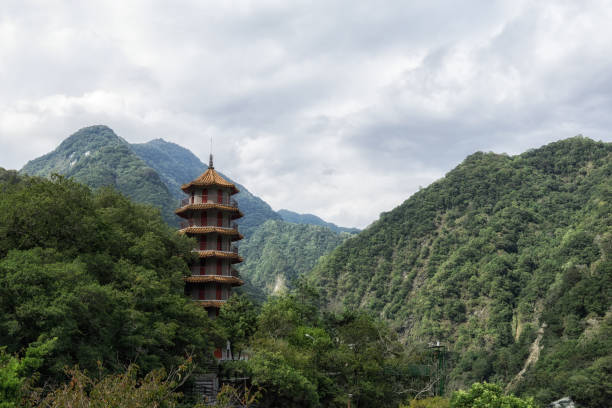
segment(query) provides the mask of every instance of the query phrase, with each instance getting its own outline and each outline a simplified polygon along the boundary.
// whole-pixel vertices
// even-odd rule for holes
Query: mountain
[[[311,214],[300,214],[286,209],[282,209],[276,212],[286,221],[297,224],[304,224],[322,226],[330,228],[332,231],[339,232],[357,233],[361,231],[356,228],[340,227],[333,223],[327,222],[315,215]]]
[[[600,406],[600,401],[611,400],[612,343],[612,145],[576,136],[515,156],[479,152],[472,155],[441,179],[418,192],[353,238],[345,241],[315,266],[308,279],[321,289],[331,308],[366,308],[391,321],[406,342],[421,343],[440,341],[449,348],[451,367],[448,380],[453,388],[484,380],[510,383],[509,390],[534,397],[543,404],[570,394],[581,406]]]
[[[61,174],[94,188],[110,184],[135,201],[150,204],[161,209],[164,220],[175,226],[178,221],[173,210],[178,207],[178,199],[185,197],[179,186],[201,175],[208,168],[192,153],[181,146],[158,139],[142,144],[130,144],[118,136],[108,126],[98,125],[81,129],[66,139],[53,151],[26,164],[21,171],[27,174],[48,177],[55,173]],[[245,217],[239,221],[243,233],[248,236],[253,228],[269,219],[282,219],[265,202],[252,194],[243,186],[236,183],[240,191],[235,197]]]
[[[240,245],[240,252],[245,259],[244,263],[239,266],[242,275],[252,282],[253,286],[269,294],[292,285],[296,278],[311,270],[320,257],[328,253],[352,235],[345,233],[338,233],[326,227],[291,223],[277,220],[268,220],[257,228],[250,237],[246,238]]]
[[[170,192],[174,195],[177,201],[185,196],[181,189],[181,185],[193,180],[206,171],[208,167],[190,151],[176,144],[158,138],[147,143],[130,145],[133,152],[158,173]],[[248,191],[243,185],[237,183],[221,173],[223,177],[235,184],[240,191],[235,197],[241,210],[246,215],[238,223],[244,236],[249,236],[255,227],[270,219],[281,219],[280,215],[273,211],[268,204]]]
[[[111,185],[135,201],[150,204],[161,209],[164,219],[171,225],[176,225],[178,220],[173,211],[178,205],[178,199],[185,197],[179,186],[194,179],[208,168],[194,154],[179,145],[159,139],[140,144],[129,144],[106,126],[91,126],[78,131],[62,142],[54,151],[27,163],[20,172],[49,178],[54,173],[63,174],[93,188]],[[267,203],[252,194],[243,186],[233,181],[240,191],[235,197],[245,216],[237,222],[246,239],[240,243],[241,252],[246,260],[242,270],[247,283],[241,290],[247,293],[255,300],[262,301],[277,278],[290,284],[293,279],[311,269],[318,258],[327,253],[345,239],[339,233],[310,226],[301,226],[285,222]],[[283,254],[290,260],[278,265],[266,257],[270,254]],[[295,250],[300,255],[300,259],[295,259]],[[255,278],[256,282],[247,282],[250,277]]]
[[[41,157],[30,161],[22,168],[21,172],[32,175],[48,177],[55,173],[70,177],[93,188],[109,185],[114,187],[135,201],[150,204],[161,209],[162,215],[167,222],[174,222],[175,218],[173,211],[176,204],[172,196],[156,171],[150,167],[133,152],[127,142],[119,137],[108,127],[99,125],[81,129],[66,139],[53,151]]]

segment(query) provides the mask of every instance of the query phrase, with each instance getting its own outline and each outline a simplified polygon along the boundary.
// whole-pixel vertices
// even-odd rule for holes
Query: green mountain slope
[[[185,196],[180,188],[181,185],[194,179],[203,173],[208,167],[204,164],[190,151],[176,144],[164,141],[160,138],[147,143],[130,145],[132,151],[151,167],[156,170],[167,187],[177,200]],[[233,181],[241,192],[234,196],[245,217],[238,220],[242,233],[249,236],[255,227],[270,219],[282,219],[279,215],[265,202],[248,191],[244,186]],[[223,175],[226,179],[231,180],[227,176]]]
[[[311,214],[300,214],[286,209],[282,209],[277,212],[285,221],[298,224],[305,224],[321,226],[327,227],[336,232],[340,232],[357,233],[361,231],[356,228],[340,227],[333,223],[327,222],[315,215]]]
[[[309,277],[323,292],[332,307],[367,308],[390,320],[406,341],[421,342],[439,340],[449,345],[452,352],[451,386],[462,386],[481,380],[512,382],[511,388],[545,402],[569,394],[585,406],[598,406],[593,399],[610,397],[609,379],[612,366],[612,347],[610,303],[612,299],[612,263],[610,259],[612,244],[612,144],[574,137],[516,156],[479,153],[473,154],[443,178],[415,194],[354,238],[347,240],[315,267]],[[525,374],[516,377],[527,361]]]
[[[48,177],[55,173],[61,174],[94,188],[105,186],[112,186],[137,202],[150,204],[160,209],[164,218],[167,222],[176,222],[173,212],[175,205],[175,201],[155,170],[150,167],[130,150],[129,145],[109,128],[105,126],[93,126],[81,129],[66,139],[53,151],[43,156],[28,162],[20,172],[32,175]]]
[[[178,205],[178,199],[185,197],[179,186],[201,175],[208,168],[192,153],[181,146],[158,139],[142,144],[129,144],[106,126],[99,125],[81,129],[66,139],[53,151],[26,164],[20,172],[27,174],[48,177],[54,173],[65,175],[94,188],[109,185],[113,186],[126,195],[138,202],[150,204],[161,209],[164,219],[171,224],[176,224],[178,220],[174,215],[174,210]],[[245,217],[239,221],[243,233],[248,236],[254,228],[269,219],[282,219],[264,201],[250,193],[244,186],[237,184],[240,191],[236,198]]]
[[[337,233],[325,227],[290,223],[276,220],[268,220],[257,228],[252,235],[240,244],[240,253],[245,257],[245,262],[239,266],[242,275],[248,278],[254,286],[269,294],[275,290],[291,286],[293,281],[298,277],[311,270],[320,257],[328,253],[349,237],[349,233]]]

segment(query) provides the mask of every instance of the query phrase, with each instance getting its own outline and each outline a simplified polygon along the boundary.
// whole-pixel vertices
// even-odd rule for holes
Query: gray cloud
[[[364,226],[455,166],[467,155],[478,150],[515,153],[579,133],[597,139],[611,140],[612,76],[612,8],[607,1],[561,2],[502,1],[357,3],[348,1],[306,2],[163,2],[61,2],[37,3],[4,1],[0,22],[0,167],[19,168],[28,160],[47,152],[80,127],[104,122],[131,143],[161,137],[187,147],[204,159],[208,153],[208,136],[215,137],[216,166],[277,208],[283,207],[316,214],[342,225]]]

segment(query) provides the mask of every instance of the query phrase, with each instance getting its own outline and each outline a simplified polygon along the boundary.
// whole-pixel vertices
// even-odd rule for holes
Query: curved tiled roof
[[[231,189],[231,193],[234,194],[238,193],[239,191],[234,184],[226,180],[222,177],[211,167],[209,167],[206,172],[201,175],[197,178],[189,183],[182,185],[181,188],[184,191],[189,191],[192,186],[217,186],[229,188]]]
[[[188,204],[181,207],[175,210],[175,213],[180,216],[185,218],[190,210],[194,210],[217,209],[225,211],[232,212],[232,219],[236,219],[240,218],[244,216],[242,212],[238,208],[233,206],[215,203],[199,203],[195,204]]]
[[[233,286],[240,286],[244,284],[242,280],[238,278],[233,276],[213,275],[195,275],[189,276],[184,278],[185,282],[194,283],[208,283],[208,282],[229,284]]]
[[[223,235],[230,235],[233,241],[243,239],[243,236],[239,233],[237,229],[233,228],[226,228],[211,226],[201,227],[195,226],[180,229],[178,233],[189,234],[194,234],[201,235],[199,234],[217,233]]]

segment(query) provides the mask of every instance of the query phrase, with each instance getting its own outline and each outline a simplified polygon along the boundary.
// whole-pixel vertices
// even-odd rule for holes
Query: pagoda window
[[[221,212],[217,212],[217,225],[218,227],[222,227],[223,225],[223,214]]]
[[[222,300],[222,285],[218,284],[217,283],[216,292],[216,300]]]
[[[190,227],[194,226],[193,225],[193,219],[191,218],[189,218],[188,221]]]
[[[223,192],[220,188],[217,192],[217,202],[220,204],[224,203],[223,202]]]
[[[199,271],[200,275],[205,275],[206,273],[206,269],[205,265],[201,265],[199,268]]]
[[[217,258],[216,271],[217,275],[222,275],[222,260],[218,259]]]
[[[208,201],[208,189],[203,189],[202,192],[202,203],[207,203]]]
[[[190,203],[193,204],[194,202],[195,193],[193,190],[191,193]]]
[[[222,250],[222,240],[221,236],[218,236],[217,239],[217,250]]]
[[[200,250],[206,250],[207,242],[206,237],[201,237],[200,240]]]
[[[204,300],[205,298],[205,290],[203,289],[199,289],[198,298],[200,300]]]
[[[203,226],[207,226],[208,223],[207,218],[207,212],[203,212],[201,215],[201,225]]]

